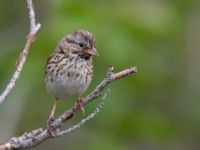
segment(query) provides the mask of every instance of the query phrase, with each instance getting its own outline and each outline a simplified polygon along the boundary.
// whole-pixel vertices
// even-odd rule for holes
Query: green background
[[[111,63],[117,72],[130,66],[138,66],[138,73],[121,80],[113,83],[110,87],[111,91],[105,102],[103,109],[94,119],[90,121],[81,128],[70,134],[61,138],[51,139],[34,148],[38,150],[47,149],[51,150],[55,149],[66,150],[66,149],[101,150],[200,150],[200,79],[200,58],[200,3],[196,0],[116,0],[87,0],[83,1],[73,0],[48,0],[38,1],[34,0],[37,21],[43,25],[37,35],[36,41],[31,47],[29,55],[19,80],[17,84],[5,102],[0,105],[0,143],[6,142],[13,136],[18,136],[24,133],[40,127],[45,127],[47,119],[53,104],[53,97],[49,96],[46,91],[44,85],[44,66],[49,55],[53,50],[60,39],[65,35],[77,29],[86,29],[90,31],[95,35],[97,43],[97,48],[100,56],[95,58],[94,63],[95,72],[93,81],[90,87],[85,94],[86,95],[104,78],[106,70]],[[2,92],[9,80],[15,68],[15,63],[25,43],[26,37],[29,31],[29,24],[26,1],[2,0],[0,7],[0,91]],[[57,116],[74,104],[74,99],[68,102],[64,101],[58,103]],[[65,127],[70,127],[84,117],[80,112],[75,118],[67,123]],[[98,103],[94,102],[85,108],[87,114],[93,111]]]

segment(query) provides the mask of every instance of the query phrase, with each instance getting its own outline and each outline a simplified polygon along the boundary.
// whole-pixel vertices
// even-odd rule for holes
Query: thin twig
[[[79,123],[71,128],[65,129],[62,131],[58,131],[57,136],[52,136],[48,130],[40,128],[28,133],[24,133],[22,136],[18,137],[13,137],[8,143],[0,145],[0,150],[5,150],[5,149],[9,150],[16,149],[21,149],[30,148],[37,145],[50,138],[54,138],[65,135],[75,130],[81,126],[86,122],[94,117],[102,106],[102,102],[101,100],[99,104],[98,106],[94,112],[84,119]],[[96,87],[87,97],[83,98],[85,100],[84,101],[83,105],[86,105],[95,100],[99,97],[101,93],[105,88],[107,86],[113,81],[126,77],[129,75],[137,72],[136,67],[132,67],[116,73],[113,72],[113,67],[110,67],[107,72],[105,77]],[[59,117],[52,122],[51,127],[56,130],[61,128],[66,121],[72,118],[73,115],[81,109],[81,106],[77,105],[74,105],[74,106],[65,112]],[[103,101],[107,95],[108,94],[105,94],[102,99]]]
[[[37,145],[41,143],[45,140],[49,138],[54,138],[65,135],[75,130],[80,127],[95,116],[99,111],[102,106],[105,99],[107,95],[107,91],[106,93],[100,101],[95,111],[85,118],[83,119],[77,124],[70,128],[60,131],[59,130],[55,137],[46,129],[39,128],[30,132],[26,133],[25,132],[22,136],[16,137],[12,137],[9,142],[4,144],[0,144],[0,150],[8,150],[21,149],[30,148]],[[34,41],[35,37],[36,32],[37,33],[41,26],[40,24],[36,24],[35,18],[35,14],[32,2],[32,0],[27,0],[27,3],[29,10],[30,29],[25,46],[16,63],[16,70],[13,75],[4,91],[3,92],[0,96],[0,104],[4,101],[15,85],[19,77],[22,70],[28,54],[31,45]],[[83,105],[86,105],[99,97],[101,93],[105,88],[107,86],[113,81],[123,78],[129,75],[129,74],[136,73],[137,71],[135,67],[132,67],[124,70],[120,72],[116,73],[113,72],[114,68],[110,67],[107,72],[106,75],[105,79],[102,80],[97,86],[94,91],[92,91],[90,95],[89,94],[86,98],[82,98],[84,99]],[[67,120],[71,119],[74,114],[80,110],[81,106],[79,105],[74,105],[74,106],[65,112],[59,117],[52,122],[51,127],[56,130],[63,126],[63,125]]]
[[[93,118],[94,118],[95,115],[101,111],[99,110],[103,107],[104,101],[109,93],[110,90],[108,89],[104,94],[103,96],[99,101],[98,105],[94,111],[95,112],[93,112],[85,118],[83,119],[77,124],[69,128],[62,131],[58,132],[58,134],[56,134],[56,137],[63,136],[69,133],[70,133],[75,130],[79,128],[83,125],[88,121]]]
[[[102,90],[109,84],[113,81],[117,80],[121,78],[125,77],[130,74],[138,72],[136,67],[131,67],[122,71],[117,73],[113,73],[113,68],[111,65],[108,70],[106,74],[106,77],[102,80],[100,84],[98,84],[96,88],[85,98],[84,97],[84,101],[82,105],[84,106],[94,100],[99,97]],[[63,115],[62,115],[52,123],[51,127],[54,128],[56,128],[61,127],[66,120],[71,119],[71,118],[74,114],[76,112],[80,109],[81,106],[79,105],[75,105],[74,107],[63,113]]]
[[[26,43],[23,50],[20,54],[18,59],[16,63],[16,69],[12,77],[7,85],[5,89],[0,96],[0,104],[4,101],[13,88],[15,86],[18,79],[25,63],[29,50],[31,45],[34,41],[36,33],[37,33],[41,26],[38,22],[38,24],[35,23],[35,14],[32,2],[32,0],[27,0],[27,4],[29,9],[29,13],[30,27],[29,35],[28,35]]]

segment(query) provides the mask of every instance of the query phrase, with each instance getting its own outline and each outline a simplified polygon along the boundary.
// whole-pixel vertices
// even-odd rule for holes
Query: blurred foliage
[[[200,33],[199,27],[200,25],[200,6],[198,1],[192,0],[171,0],[167,1],[163,0],[111,0],[107,1],[87,0],[83,1],[73,0],[45,0],[41,1],[34,1],[37,19],[42,25],[35,42],[32,46],[26,64],[15,89],[10,94],[6,102],[0,105],[0,142],[7,141],[12,135],[19,135],[27,131],[40,127],[44,127],[53,103],[53,97],[49,96],[46,91],[44,85],[44,68],[48,56],[55,47],[58,41],[66,34],[80,28],[86,29],[90,31],[95,35],[97,42],[97,48],[100,56],[94,59],[95,71],[94,80],[85,95],[95,87],[104,76],[107,69],[111,63],[117,71],[133,65],[138,66],[138,73],[135,75],[114,83],[110,86],[111,92],[107,99],[103,108],[97,117],[75,132],[62,138],[54,140],[49,140],[34,149],[79,149],[96,150],[100,149],[111,150],[134,150],[138,149],[143,150],[198,150],[200,147],[199,141],[200,135],[200,93],[199,95],[200,83],[199,79],[200,73],[199,64],[200,50]],[[26,6],[25,1],[2,0],[0,7],[0,88],[1,92],[9,80],[15,68],[14,64],[23,47],[29,28]],[[57,115],[61,113],[67,108],[73,105],[73,101],[67,102],[60,102],[57,111]],[[82,114],[78,114],[74,121],[69,122],[68,127],[83,118]],[[95,108],[96,103],[86,106],[86,112],[89,113]]]

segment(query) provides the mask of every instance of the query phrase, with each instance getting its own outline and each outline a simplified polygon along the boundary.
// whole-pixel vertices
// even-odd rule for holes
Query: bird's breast
[[[59,99],[66,100],[67,100],[74,96],[81,96],[81,95],[88,87],[92,79],[93,74],[92,65],[84,62],[77,62],[75,63],[70,64],[66,65],[63,65],[62,68],[57,67],[57,70],[55,67],[55,70],[51,72],[49,72],[49,79],[45,79],[49,81],[47,82],[46,83],[47,91],[52,95]]]

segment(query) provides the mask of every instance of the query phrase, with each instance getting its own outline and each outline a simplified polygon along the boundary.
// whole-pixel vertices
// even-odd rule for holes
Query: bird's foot
[[[54,116],[50,116],[47,122],[47,129],[50,135],[52,136],[56,136],[58,134],[59,130],[52,127],[52,125],[51,125],[54,120]]]
[[[83,115],[85,114],[85,110],[83,106],[84,106],[84,99],[80,98],[79,97],[74,106],[74,111],[78,108],[80,108]]]

